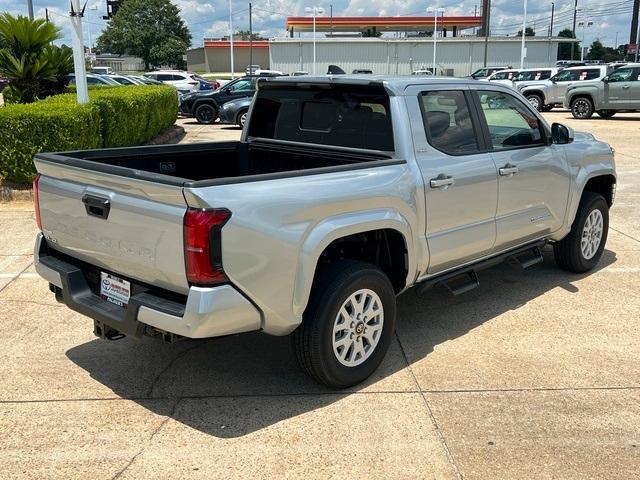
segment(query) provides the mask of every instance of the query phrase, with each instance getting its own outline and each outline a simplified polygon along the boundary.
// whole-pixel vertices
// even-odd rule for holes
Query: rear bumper
[[[39,275],[60,290],[59,297],[70,308],[126,335],[140,337],[144,334],[147,326],[163,331],[190,338],[205,338],[257,330],[261,328],[261,312],[231,285],[225,285],[209,288],[191,287],[185,301],[178,301],[155,294],[152,288],[132,295],[127,308],[109,303],[93,292],[87,280],[82,268],[57,257],[54,251],[49,250],[41,232],[36,238],[35,253],[35,268]]]

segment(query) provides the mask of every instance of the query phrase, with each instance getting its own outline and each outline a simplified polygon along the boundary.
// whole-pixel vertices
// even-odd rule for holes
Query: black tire
[[[582,120],[592,118],[594,111],[594,107],[593,103],[591,99],[587,97],[579,97],[571,100],[571,112],[574,118]]]
[[[215,106],[207,103],[196,106],[194,116],[199,124],[210,124],[214,123],[218,116],[218,112]]]
[[[602,118],[608,119],[609,118],[613,117],[616,113],[616,111],[614,110],[598,110],[596,113]]]
[[[248,111],[248,109],[246,109],[239,111],[236,118],[236,122],[239,127],[243,128],[244,126],[244,122],[243,117],[246,121],[246,115]]]
[[[557,265],[561,268],[568,271],[576,273],[584,273],[594,268],[600,260],[607,240],[609,223],[609,207],[605,199],[602,195],[592,192],[585,192],[582,198],[570,233],[562,240],[554,244],[554,255]],[[599,210],[602,215],[602,236],[599,245],[592,258],[586,258],[582,251],[581,244],[586,221],[589,216],[595,210]]]
[[[544,100],[540,95],[536,94],[528,94],[524,96],[534,108],[539,111],[542,111],[545,106],[544,101]]]
[[[376,266],[363,262],[347,260],[334,263],[320,272],[314,282],[309,303],[303,316],[303,322],[292,335],[292,343],[299,364],[302,370],[318,382],[330,388],[345,388],[353,386],[368,378],[377,368],[383,359],[392,340],[395,326],[396,308],[395,292],[387,276]],[[350,297],[362,289],[372,290],[382,303],[383,313],[382,329],[376,344],[363,362],[355,366],[347,366],[342,363],[334,352],[334,336],[333,329],[340,310]],[[355,320],[360,325],[355,325],[354,329],[368,324]]]

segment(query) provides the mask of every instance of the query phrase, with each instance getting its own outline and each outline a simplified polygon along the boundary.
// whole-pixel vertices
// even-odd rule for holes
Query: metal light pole
[[[89,15],[89,13],[87,13],[87,17],[89,18],[87,22],[88,37],[89,45],[88,49],[89,49],[90,56],[93,52],[93,43],[91,29],[91,25]],[[98,5],[94,5],[89,7],[89,11],[94,11],[98,10]]]
[[[234,58],[233,28],[232,15],[232,0],[229,0],[229,16],[230,38],[230,59],[231,75],[232,81],[235,77]]]
[[[33,4],[33,0],[28,0],[28,15],[30,20],[33,21],[34,19],[34,13]]]
[[[636,39],[635,62],[637,63],[639,58],[640,42],[640,3],[639,1],[638,6],[637,21],[636,19],[637,24]]]
[[[594,23],[590,21],[588,22],[582,21],[578,23],[578,27],[582,27],[582,34],[581,55],[581,62],[584,61],[584,54],[585,44],[584,46],[585,38],[585,32],[587,27],[591,27]]]
[[[434,22],[433,45],[433,57],[432,72],[434,76],[436,75],[437,61],[436,63],[437,55],[437,23],[438,13],[444,13],[444,8],[427,8],[427,12],[434,12]]]
[[[80,0],[71,0],[71,9],[70,16],[72,27],[72,42],[74,61],[74,68],[77,98],[77,102],[81,104],[88,103],[89,101],[86,74],[83,37],[82,24],[82,19],[84,12],[80,6]]]
[[[313,17],[313,75],[316,75],[316,15],[323,15],[325,10],[321,7],[315,7],[309,7],[305,8],[305,12],[312,13]]]
[[[526,35],[526,30],[527,8],[527,0],[524,0],[524,5],[523,24],[522,28],[521,51],[521,57],[520,70],[524,69],[524,60],[526,56],[526,45],[525,41]]]
[[[573,25],[572,30],[574,40],[576,37],[577,39],[576,30],[576,23],[578,8],[578,0],[575,0],[574,6],[573,21]],[[572,43],[571,60],[574,60],[575,54],[575,48],[576,42]]]

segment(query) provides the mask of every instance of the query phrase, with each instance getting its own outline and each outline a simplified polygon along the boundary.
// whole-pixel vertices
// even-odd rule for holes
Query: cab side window
[[[479,146],[476,133],[473,125],[467,100],[463,91],[456,90],[438,91],[421,92],[420,100],[425,131],[430,144],[442,152],[452,155],[462,155],[475,153],[479,151]]]
[[[633,68],[621,68],[609,75],[609,82],[620,82],[637,80],[637,73],[634,79],[634,70],[638,70]]]
[[[540,122],[534,113],[520,100],[509,94],[496,91],[478,91],[474,93],[478,96],[482,108],[482,112],[487,125],[493,149],[502,150],[544,145],[545,142]]]

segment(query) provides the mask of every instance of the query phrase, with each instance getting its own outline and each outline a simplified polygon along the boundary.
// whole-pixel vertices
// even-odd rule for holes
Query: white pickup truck
[[[526,268],[542,260],[540,248],[551,242],[559,267],[574,272],[586,272],[598,263],[607,239],[609,209],[614,202],[616,179],[613,152],[608,145],[557,123],[550,127],[524,97],[507,87],[462,78],[344,76],[294,77],[261,80],[241,141],[38,154],[34,160],[39,173],[34,183],[39,232],[35,247],[36,268],[61,303],[93,319],[95,335],[108,339],[148,335],[168,340],[211,337],[258,330],[273,335],[291,335],[300,365],[309,375],[329,387],[347,387],[362,381],[379,366],[393,337],[397,295],[413,286],[422,289],[441,283],[458,295],[478,285],[478,270],[510,258]]]

